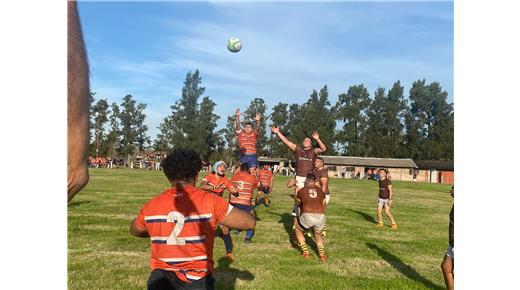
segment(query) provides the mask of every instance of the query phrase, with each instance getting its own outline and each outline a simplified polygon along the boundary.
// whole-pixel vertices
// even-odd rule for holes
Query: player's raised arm
[[[318,154],[320,154],[326,151],[326,147],[324,143],[321,140],[317,131],[314,131],[312,134],[312,138],[316,140],[319,146],[319,148],[316,148],[315,151]]]
[[[258,113],[257,113],[255,118],[256,124],[255,130],[254,130],[256,134],[258,134],[260,126],[261,115]]]
[[[235,113],[236,121],[236,131],[239,132],[241,131],[240,116],[241,113],[239,108],[237,108]]]
[[[287,139],[280,131],[278,127],[273,126],[272,128],[271,126],[271,131],[279,137],[292,151],[295,151],[297,146],[292,142]]]
[[[247,230],[255,228],[256,222],[255,217],[251,213],[241,210],[237,208],[233,208],[229,213],[220,223],[227,227],[236,229],[241,230]]]

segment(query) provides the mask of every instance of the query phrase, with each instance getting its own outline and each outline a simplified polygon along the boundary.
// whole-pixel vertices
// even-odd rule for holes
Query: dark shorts
[[[270,191],[270,187],[262,187],[262,190],[261,191],[266,195],[268,195]]]
[[[148,280],[147,287],[148,290],[178,289],[195,290],[213,290],[215,279],[211,276],[207,276],[191,283],[180,280],[175,273],[170,271],[160,269],[156,269],[152,271]]]
[[[240,158],[240,164],[247,163],[249,167],[250,168],[254,167],[258,167],[257,155],[256,154],[252,154],[250,155],[241,155]]]
[[[232,206],[244,211],[249,212],[251,212],[254,208],[254,206],[250,206],[239,204],[232,204]]]

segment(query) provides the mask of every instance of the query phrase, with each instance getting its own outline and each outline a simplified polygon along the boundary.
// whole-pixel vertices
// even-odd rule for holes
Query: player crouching
[[[319,253],[319,257],[320,261],[325,261],[327,257],[325,256],[324,249],[324,240],[322,234],[326,221],[325,214],[326,205],[325,194],[320,187],[316,186],[316,177],[312,174],[308,174],[305,181],[305,186],[296,193],[296,201],[298,205],[300,213],[297,218],[296,233],[296,237],[302,252],[304,258],[309,258],[309,251],[305,242],[304,231],[313,228],[316,239],[316,243]]]

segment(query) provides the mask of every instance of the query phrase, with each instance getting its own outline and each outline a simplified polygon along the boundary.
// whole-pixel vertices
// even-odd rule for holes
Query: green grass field
[[[394,202],[392,211],[399,227],[398,231],[392,231],[385,216],[385,229],[374,227],[378,186],[376,181],[332,179],[330,184],[331,198],[327,213],[329,227],[325,241],[325,251],[329,258],[325,263],[318,262],[316,245],[310,241],[311,260],[303,260],[298,250],[291,248],[288,241],[288,232],[291,228],[292,190],[286,188],[287,177],[276,176],[271,206],[267,208],[262,205],[257,208],[258,219],[252,245],[243,245],[244,231],[237,236],[232,235],[236,260],[230,264],[224,257],[225,251],[222,239],[216,237],[214,254],[216,289],[444,289],[444,284],[440,266],[448,241],[448,216],[452,203],[448,185],[436,184],[419,184],[418,188],[411,182],[393,182]],[[73,199],[68,208],[68,289],[145,289],[149,273],[149,240],[130,236],[128,225],[147,201],[168,187],[168,182],[161,171],[149,171],[113,169],[91,169],[89,185]]]

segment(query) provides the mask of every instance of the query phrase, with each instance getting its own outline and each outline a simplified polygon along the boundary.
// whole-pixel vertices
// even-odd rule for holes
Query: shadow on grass
[[[375,218],[371,215],[367,214],[367,213],[355,210],[349,209],[347,210],[349,210],[356,213],[361,216],[367,221],[372,223],[376,223],[377,222]]]
[[[90,203],[93,201],[80,201],[78,202],[73,202],[69,204],[68,203],[68,207],[77,207],[83,204]]]
[[[398,271],[410,279],[423,284],[423,285],[429,289],[443,289],[445,288],[435,284],[429,280],[424,277],[413,269],[413,268],[406,264],[402,261],[396,256],[380,248],[376,245],[371,243],[366,243],[367,247],[373,250],[377,251],[378,255],[391,265]]]
[[[243,271],[238,269],[232,268],[230,266],[232,261],[225,257],[221,257],[218,261],[218,266],[214,269],[215,273],[214,277],[217,283],[224,286],[225,289],[235,289],[236,285],[236,280],[245,280],[250,281],[255,279],[254,275],[250,272],[246,270]],[[214,287],[217,289],[221,289],[223,287]]]

